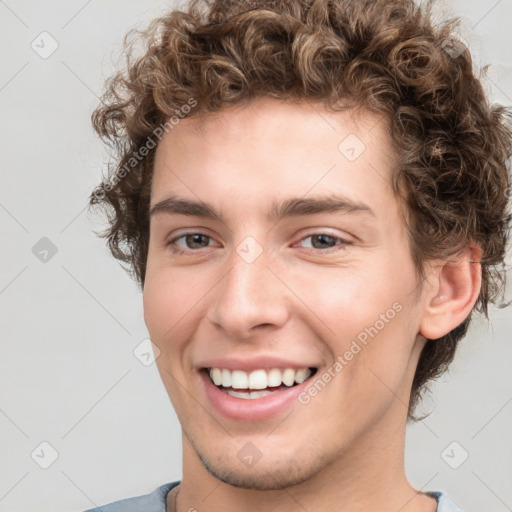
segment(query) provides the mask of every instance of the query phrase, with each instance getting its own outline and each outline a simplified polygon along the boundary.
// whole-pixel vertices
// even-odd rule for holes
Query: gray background
[[[148,336],[143,319],[141,294],[92,231],[102,227],[97,218],[87,216],[84,205],[93,186],[98,182],[105,153],[92,131],[89,120],[105,81],[119,57],[121,38],[130,27],[141,26],[174,5],[171,1],[146,0],[0,1],[0,119],[1,161],[0,217],[2,238],[0,277],[1,338],[0,369],[0,511],[80,511],[93,506],[149,492],[161,484],[181,478],[180,428],[154,364],[146,366],[132,353]],[[445,490],[467,512],[481,510],[500,512],[512,510],[512,379],[510,374],[512,310],[491,308],[491,325],[480,319],[462,344],[451,372],[440,379],[424,409],[436,408],[425,421],[409,428],[405,463],[413,485],[426,490]],[[494,101],[512,105],[512,70],[510,28],[512,17],[512,0],[482,1],[439,3],[439,7],[463,16],[462,36],[471,46],[477,67],[491,63],[485,84]],[[30,46],[34,40],[41,52],[51,50],[52,38],[39,35],[46,30],[59,45],[53,54],[44,59]],[[39,240],[46,236],[58,251],[41,262],[49,242]],[[53,449],[59,457],[52,463]]]

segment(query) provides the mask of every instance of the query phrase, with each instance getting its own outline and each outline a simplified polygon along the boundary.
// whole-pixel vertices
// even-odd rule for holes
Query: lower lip
[[[298,396],[310,383],[310,378],[302,383],[284,390],[275,392],[265,397],[250,399],[239,398],[230,396],[213,384],[206,372],[201,372],[201,375],[207,396],[216,411],[223,416],[229,419],[241,421],[256,421],[268,419],[282,412],[298,401]]]

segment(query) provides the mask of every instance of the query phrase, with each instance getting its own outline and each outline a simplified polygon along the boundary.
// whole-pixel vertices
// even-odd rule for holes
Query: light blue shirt
[[[162,485],[158,487],[150,494],[119,500],[103,506],[83,511],[86,512],[166,512],[166,497],[168,492],[173,488],[177,486],[180,482],[179,481]],[[428,492],[437,499],[438,503],[436,512],[462,512],[462,510],[453,503],[444,493],[438,492]]]

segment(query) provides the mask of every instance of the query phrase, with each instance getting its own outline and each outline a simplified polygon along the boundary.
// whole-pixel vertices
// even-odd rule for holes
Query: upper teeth
[[[311,374],[310,368],[295,369],[289,368],[282,370],[278,369],[264,370],[263,369],[255,370],[249,373],[241,370],[236,370],[232,371],[227,369],[211,368],[209,372],[210,377],[216,386],[231,387],[237,389],[264,389],[268,387],[276,387],[282,385],[291,386],[295,383],[299,384],[305,381]]]

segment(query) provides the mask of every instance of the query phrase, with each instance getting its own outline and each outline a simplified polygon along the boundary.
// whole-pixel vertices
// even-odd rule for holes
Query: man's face
[[[261,489],[281,488],[304,480],[350,460],[352,465],[380,457],[382,445],[398,438],[405,425],[410,388],[423,338],[417,335],[422,312],[418,285],[399,202],[389,185],[393,162],[385,121],[366,112],[329,113],[317,104],[289,104],[266,98],[248,105],[227,108],[210,117],[185,119],[164,137],[157,150],[150,206],[160,205],[151,216],[149,250],[144,292],[145,319],[153,343],[160,349],[157,365],[184,432],[185,466],[204,469],[232,485]],[[172,196],[176,200],[207,203],[222,218],[212,218],[201,211],[161,202]],[[315,201],[338,196],[340,209],[315,207]]]

